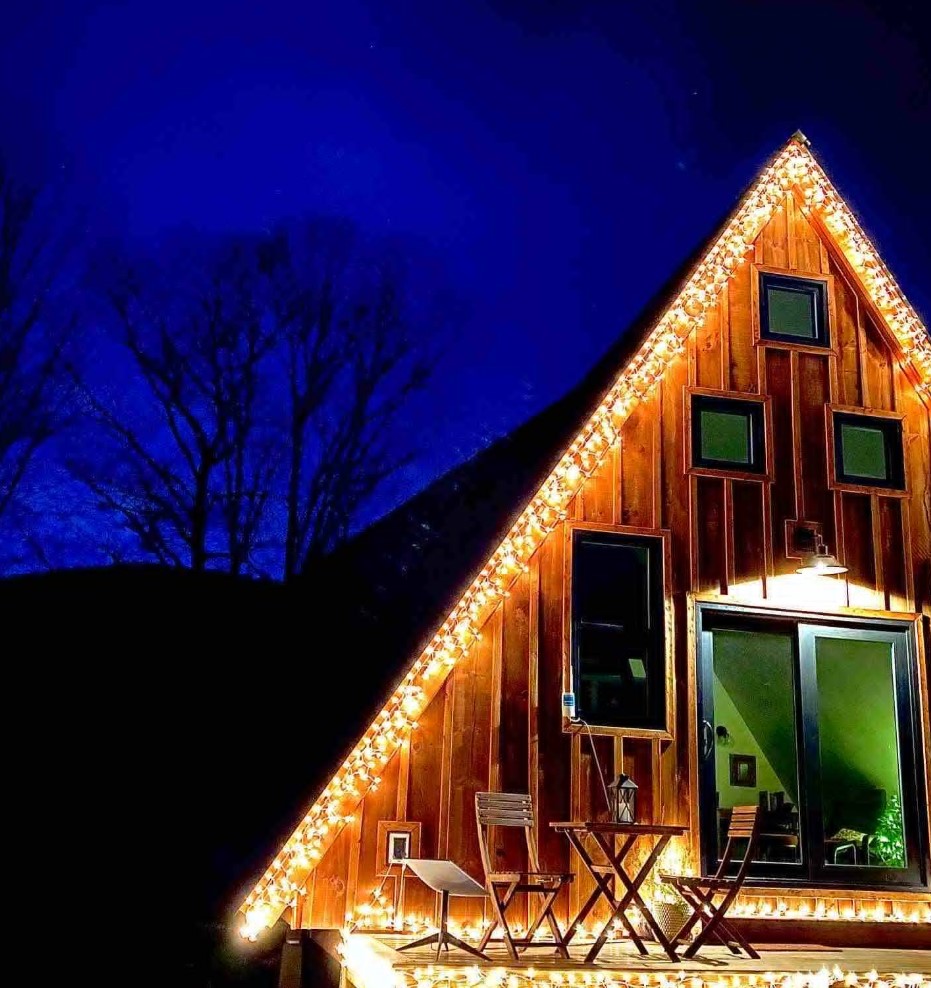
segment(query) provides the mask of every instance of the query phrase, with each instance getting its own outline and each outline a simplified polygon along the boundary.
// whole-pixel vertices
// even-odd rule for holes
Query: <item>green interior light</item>
[[[888,474],[884,434],[880,429],[844,423],[841,426],[841,443],[844,473],[852,476],[885,481],[889,479]]]
[[[745,414],[706,410],[701,410],[701,457],[705,460],[747,465],[751,464],[752,448],[749,416]]]
[[[772,333],[812,340],[816,338],[817,332],[812,293],[805,291],[799,291],[772,286],[767,288],[768,318],[768,329]]]

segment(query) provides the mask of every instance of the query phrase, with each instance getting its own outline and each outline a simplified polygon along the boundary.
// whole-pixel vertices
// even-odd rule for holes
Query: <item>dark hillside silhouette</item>
[[[105,966],[112,969],[122,951],[132,953],[134,935],[165,945],[172,974],[165,984],[274,984],[278,955],[264,962],[266,948],[247,948],[225,921],[300,816],[309,795],[323,785],[327,771],[354,739],[352,732],[372,701],[365,684],[378,653],[347,642],[336,658],[314,631],[323,621],[310,587],[287,588],[279,584],[155,567],[118,567],[22,577],[0,583],[0,610],[8,621],[19,616],[30,643],[7,687],[9,744],[7,796],[15,808],[13,840],[37,854],[11,866],[23,875],[27,916],[42,917],[50,889],[72,904],[76,922],[58,934],[60,950],[94,951],[88,932],[101,916],[120,929]],[[133,905],[114,914],[106,913],[113,895]]]

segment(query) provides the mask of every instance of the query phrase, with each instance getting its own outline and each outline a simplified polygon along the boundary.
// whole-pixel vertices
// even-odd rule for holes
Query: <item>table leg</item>
[[[618,919],[641,955],[647,955],[647,950],[624,911],[624,903],[619,901],[609,887],[613,876],[606,876],[596,871],[594,863],[577,837],[574,843],[589,871],[612,908],[611,914],[598,937],[586,956],[586,964],[595,960],[607,941],[613,923]],[[614,855],[613,850],[607,849],[597,835],[593,835],[608,859],[612,870],[617,873],[618,867],[614,860],[622,861],[636,841],[636,837],[632,835],[626,837],[623,845],[618,855]]]
[[[640,895],[639,890],[660,855],[670,840],[671,835],[663,835],[659,837],[651,852],[635,876],[629,877],[623,867],[623,862],[629,847],[624,847],[619,854],[614,855],[610,845],[600,834],[595,834],[595,839],[611,863],[619,880],[628,891],[621,900],[619,908],[622,912],[632,904],[637,906],[650,929],[671,960],[676,961],[680,960],[674,947],[661,929]]]
[[[604,894],[613,908],[613,900],[608,890],[602,885],[593,869],[593,863],[582,842],[574,831],[566,831],[565,834],[571,845],[575,849],[586,868],[592,875],[596,882],[596,887],[591,893],[568,928],[566,936],[566,944],[570,943],[578,928],[592,910],[600,895]]]

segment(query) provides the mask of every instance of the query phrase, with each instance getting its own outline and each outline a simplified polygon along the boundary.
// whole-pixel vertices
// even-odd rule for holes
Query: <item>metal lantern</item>
[[[628,775],[620,774],[616,780],[608,786],[611,794],[611,808],[613,821],[617,823],[636,823],[636,795],[638,787]]]

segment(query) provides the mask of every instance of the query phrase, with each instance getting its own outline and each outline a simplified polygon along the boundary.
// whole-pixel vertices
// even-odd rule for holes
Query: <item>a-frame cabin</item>
[[[538,814],[536,838],[543,867],[578,874],[557,905],[564,922],[593,886],[553,821],[606,815],[600,776],[624,772],[636,782],[639,819],[686,824],[689,836],[671,843],[677,868],[713,871],[731,806],[760,804],[765,836],[735,912],[759,940],[929,944],[929,629],[931,625],[931,347],[929,334],[800,134],[772,158],[720,229],[583,383],[563,400],[394,515],[432,510],[428,547],[407,544],[410,615],[393,604],[386,648],[397,684],[241,907],[243,935],[252,938],[283,916],[292,929],[416,930],[434,921],[434,895],[390,857],[449,858],[482,882],[473,795],[482,789],[530,793]],[[485,920],[481,900],[458,899],[451,916],[467,937]],[[842,574],[797,573],[804,563],[823,568],[825,552],[837,557]],[[584,727],[564,716],[562,693],[573,692]],[[498,831],[495,853],[510,855],[509,832]],[[389,517],[368,541],[375,544],[394,522]],[[412,557],[433,552],[429,568]]]

